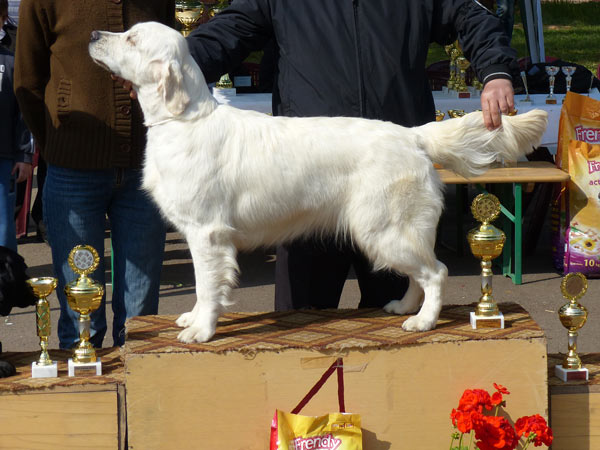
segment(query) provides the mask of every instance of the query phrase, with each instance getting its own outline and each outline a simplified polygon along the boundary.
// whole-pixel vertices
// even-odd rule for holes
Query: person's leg
[[[316,239],[301,240],[277,247],[275,298],[275,310],[280,311],[309,308],[323,309],[328,308],[337,308],[343,288],[351,263],[346,253],[331,239]]]
[[[108,212],[111,225],[111,233],[113,257],[113,284],[112,306],[114,314],[113,325],[113,335],[114,345],[123,345],[125,341],[124,325],[127,318],[143,315],[158,314],[160,280],[164,251],[166,228],[165,223],[156,206],[146,192],[141,189],[141,170],[117,170],[117,183],[114,188],[113,197]]]
[[[69,308],[64,291],[65,285],[78,277],[68,265],[68,255],[76,245],[90,245],[95,248],[100,257],[100,265],[89,277],[104,286],[104,256],[105,213],[110,195],[111,177],[112,171],[90,171],[67,169],[49,165],[43,193],[43,208],[52,255],[55,275],[58,279],[57,294],[61,308],[58,324],[58,333],[60,349],[70,349],[79,340],[78,323],[78,314]],[[107,328],[105,314],[105,298],[103,298],[102,306],[91,315],[91,342],[96,347],[100,347]]]
[[[16,252],[17,248],[16,229],[14,216],[15,214],[15,196],[13,179],[11,172],[15,162],[11,159],[5,158],[0,158],[0,245],[7,247]]]
[[[42,240],[47,240],[46,235],[46,227],[43,218],[43,207],[42,203],[43,194],[43,190],[47,169],[45,160],[40,156],[38,156],[38,161],[36,174],[37,192],[31,210],[31,216],[36,225],[36,229],[37,237]]]
[[[373,271],[371,262],[358,250],[350,250],[352,253],[352,261],[359,285],[361,293],[359,308],[365,308],[382,307],[393,300],[401,300],[407,291],[409,284],[408,277],[399,275],[391,271]]]

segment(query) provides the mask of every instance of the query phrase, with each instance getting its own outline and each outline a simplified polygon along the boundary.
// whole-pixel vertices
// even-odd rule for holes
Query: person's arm
[[[50,46],[52,42],[52,38],[48,25],[50,21],[43,3],[36,0],[22,0],[20,8],[20,12],[15,63],[15,75],[14,88],[21,111],[28,127],[40,145],[44,147],[46,135],[45,123],[46,109],[44,99],[46,86],[50,76]]]
[[[485,84],[481,97],[481,104],[486,126],[490,129],[498,128],[501,124],[501,113],[508,113],[514,109],[514,92],[512,86],[512,78],[518,71],[518,64],[516,60],[516,51],[510,47],[508,38],[505,34],[501,23],[497,16],[488,10],[476,0],[449,0],[441,2],[439,13],[440,25],[434,40],[441,43],[449,43],[448,39],[454,38],[453,29],[457,33],[459,42],[466,57],[470,62],[478,77]]]
[[[200,25],[187,38],[189,49],[202,71],[208,83],[216,81],[224,74],[239,66],[252,50],[261,50],[272,36],[272,27],[268,0],[234,0],[229,7],[205,24]]]

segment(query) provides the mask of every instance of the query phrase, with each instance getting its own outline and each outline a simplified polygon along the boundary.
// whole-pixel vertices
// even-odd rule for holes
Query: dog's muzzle
[[[98,41],[100,38],[100,33],[97,31],[95,30],[91,32],[90,40],[91,42]]]

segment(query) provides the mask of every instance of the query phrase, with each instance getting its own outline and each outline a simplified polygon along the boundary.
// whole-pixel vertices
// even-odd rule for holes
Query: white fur
[[[489,132],[484,126],[481,112],[412,129],[376,120],[338,117],[296,118],[276,117],[217,104],[208,89],[201,71],[190,55],[185,40],[175,31],[156,23],[143,23],[124,33],[100,32],[100,38],[89,43],[92,59],[134,85],[149,128],[143,183],[165,215],[187,237],[195,269],[197,302],[192,311],[181,315],[176,324],[186,328],[178,335],[181,342],[205,342],[213,336],[220,311],[228,304],[238,269],[236,250],[276,244],[308,234],[335,233],[342,238],[348,238],[370,258],[375,269],[390,269],[410,276],[410,287],[402,301],[391,301],[384,309],[400,314],[416,312],[424,295],[420,313],[404,321],[404,330],[423,331],[434,328],[440,311],[447,269],[434,255],[436,228],[443,206],[442,185],[431,161],[466,176],[482,173],[498,157],[516,159],[538,145],[547,121],[547,113],[537,110],[513,117],[503,117],[503,128]]]

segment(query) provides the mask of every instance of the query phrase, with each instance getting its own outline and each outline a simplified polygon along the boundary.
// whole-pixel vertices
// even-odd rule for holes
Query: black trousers
[[[347,243],[339,243],[331,239],[314,238],[295,242],[277,247],[275,298],[275,310],[282,311],[297,309],[314,309],[337,308],[343,288],[351,266],[354,268],[361,293],[359,308],[382,307],[390,301],[402,299],[408,287],[408,278],[388,271],[373,271],[370,263],[360,251]]]

